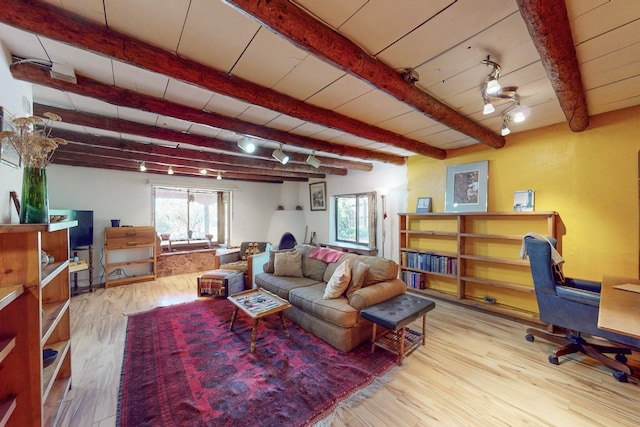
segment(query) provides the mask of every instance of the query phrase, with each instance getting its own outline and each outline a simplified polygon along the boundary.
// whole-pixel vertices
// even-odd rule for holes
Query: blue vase
[[[23,224],[49,223],[49,214],[46,169],[35,167],[24,167],[23,173],[22,193],[20,211],[20,223]]]

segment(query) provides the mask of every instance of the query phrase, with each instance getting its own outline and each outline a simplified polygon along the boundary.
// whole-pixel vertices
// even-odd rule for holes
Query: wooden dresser
[[[109,287],[156,279],[156,237],[155,226],[141,226],[139,227],[115,227],[105,228],[105,286]],[[144,273],[140,273],[138,266],[148,266]],[[118,269],[122,270],[120,274],[114,274]],[[127,267],[135,267],[131,269],[127,272]]]

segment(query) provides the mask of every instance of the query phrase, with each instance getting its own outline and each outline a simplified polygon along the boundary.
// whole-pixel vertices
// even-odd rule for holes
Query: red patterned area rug
[[[121,427],[167,426],[305,426],[318,422],[328,415],[344,400],[353,395],[366,395],[366,388],[396,364],[396,357],[388,352],[379,350],[372,354],[366,343],[349,353],[342,353],[287,320],[290,338],[286,338],[278,315],[271,315],[261,319],[258,328],[258,339],[255,352],[250,354],[251,320],[240,312],[233,331],[228,331],[233,306],[228,300],[208,299],[154,310],[129,316],[118,407],[117,425]]]

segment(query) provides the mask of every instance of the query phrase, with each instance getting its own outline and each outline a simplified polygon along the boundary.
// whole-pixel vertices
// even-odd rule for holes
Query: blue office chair
[[[563,336],[532,328],[527,329],[525,338],[531,342],[538,337],[560,345],[549,357],[549,362],[557,365],[559,356],[580,352],[599,361],[614,371],[613,376],[621,382],[626,382],[628,376],[632,376],[632,370],[626,363],[627,359],[625,355],[632,353],[631,349],[624,347],[612,347],[589,343],[581,337],[582,333],[600,337],[631,347],[640,348],[640,340],[631,337],[603,330],[597,328],[601,283],[562,277],[554,267],[551,256],[552,250],[551,245],[556,248],[556,240],[548,237],[548,241],[525,237],[524,242],[529,259],[541,321],[567,330]],[[615,354],[615,360],[606,354]]]

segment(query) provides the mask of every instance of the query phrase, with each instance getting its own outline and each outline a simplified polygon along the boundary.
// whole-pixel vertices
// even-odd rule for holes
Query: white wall
[[[383,237],[381,232],[385,231],[384,256],[397,261],[399,256],[397,244],[398,240],[397,213],[406,212],[407,180],[407,166],[400,166],[375,163],[373,171],[368,172],[358,171],[350,171],[347,176],[331,176],[326,178],[327,192],[327,211],[310,211],[309,184],[300,185],[300,198],[305,200],[304,210],[309,226],[309,233],[316,232],[318,243],[334,242],[333,195],[348,194],[376,191],[383,189],[387,190],[386,201],[387,219],[383,220],[382,205],[379,192],[377,202],[378,216],[377,245],[379,249],[378,256],[382,256]]]
[[[15,116],[19,117],[30,115],[31,111],[32,95],[32,85],[19,81],[13,79],[9,70],[10,58],[10,53],[0,41],[0,105],[10,113]],[[9,197],[9,191],[15,191],[19,196],[21,192],[22,171],[5,164],[0,163],[0,223],[19,223],[19,217]]]

